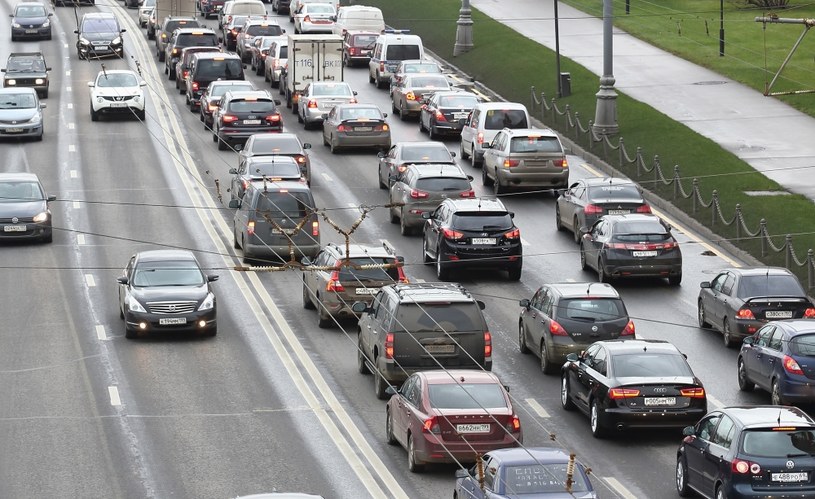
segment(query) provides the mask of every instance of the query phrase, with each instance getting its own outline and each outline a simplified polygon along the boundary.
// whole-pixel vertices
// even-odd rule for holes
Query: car
[[[233,21],[235,16],[245,16],[262,17],[268,15],[264,2],[257,0],[226,0],[223,7],[218,13],[218,29],[222,29]],[[242,27],[245,18],[239,23]]]
[[[127,29],[121,28],[115,15],[107,12],[92,12],[83,15],[78,27],[74,32],[77,36],[76,48],[79,60],[94,58],[111,57],[124,58],[122,35]]]
[[[3,74],[3,88],[18,88],[27,87],[34,88],[40,98],[48,98],[50,82],[48,72],[52,69],[46,65],[44,55],[40,52],[12,52],[7,59],[6,67],[2,69]]]
[[[484,304],[458,283],[426,283],[393,284],[380,288],[370,305],[361,301],[352,305],[352,310],[360,315],[358,323],[357,367],[361,374],[374,373],[374,394],[379,399],[385,399],[387,386],[399,385],[415,372],[447,368],[492,370],[492,337],[483,315]]]
[[[284,35],[286,31],[275,21],[268,19],[264,17],[260,18],[252,17],[247,18],[243,26],[236,37],[236,51],[244,63],[249,62],[252,56],[251,48],[256,37],[265,36],[279,37]]]
[[[183,49],[187,47],[210,47],[220,49],[220,44],[217,36],[215,32],[209,29],[203,28],[176,28],[167,42],[165,48],[164,67],[164,71],[170,80],[176,80],[176,74],[175,67],[179,60]]]
[[[389,85],[392,74],[396,72],[400,62],[406,60],[422,60],[424,56],[424,48],[422,40],[418,35],[409,34],[409,30],[399,30],[385,29],[378,37],[371,55],[368,67],[369,82],[380,88],[384,88]]]
[[[493,450],[481,456],[481,462],[468,469],[458,469],[455,474],[456,478],[454,498],[467,499],[509,499],[519,497],[542,499],[578,498],[583,499],[596,499],[597,495],[589,477],[590,470],[585,467],[571,455],[559,449],[550,447],[525,447]]]
[[[143,334],[157,333],[161,334],[189,332],[211,337],[217,334],[216,312],[217,308],[215,293],[211,284],[218,279],[218,275],[204,273],[193,253],[188,250],[173,249],[169,250],[147,250],[133,254],[118,280],[119,317],[124,320],[125,337],[131,339]]]
[[[45,103],[40,102],[36,91],[32,88],[2,88],[0,92],[0,138],[32,138],[37,141],[42,140],[44,132],[42,109],[46,107]]]
[[[738,357],[738,380],[740,391],[750,392],[757,386],[771,394],[771,403],[775,405],[798,404],[810,404],[815,398],[815,386],[810,380],[815,377],[815,371],[811,366],[815,365],[815,322],[801,319],[789,319],[776,321],[763,326],[751,336],[744,339]]]
[[[483,164],[484,144],[490,144],[497,133],[505,128],[516,129],[523,129],[530,128],[531,119],[526,106],[520,103],[506,102],[479,102],[473,109],[466,121],[461,133],[460,154],[462,159],[471,159],[471,163],[474,168],[481,168]]]
[[[143,88],[147,84],[136,72],[129,70],[108,70],[104,69],[97,74],[95,81],[87,82],[90,89],[90,115],[92,121],[98,121],[102,115],[115,114],[126,116],[132,116],[141,121],[145,121],[145,94]]]
[[[149,40],[155,40],[156,36],[157,26],[158,28],[157,9],[155,8],[150,11],[150,13],[146,25],[146,35]]]
[[[157,30],[154,36],[156,47],[156,55],[160,62],[164,62],[166,54],[166,46],[175,30],[179,28],[200,28],[202,27],[196,19],[192,17],[176,16],[167,16]]]
[[[184,88],[185,100],[191,112],[197,112],[200,105],[201,98],[207,87],[215,81],[230,81],[234,80],[241,81],[245,80],[244,67],[237,54],[216,52],[194,54],[189,64],[189,74],[186,80]]]
[[[381,9],[374,7],[359,5],[345,5],[347,6],[336,7],[337,13],[333,30],[333,34],[344,36],[348,31],[357,32],[367,32],[377,34],[383,31],[386,27]]]
[[[434,264],[437,278],[441,280],[447,280],[452,270],[473,267],[495,268],[507,271],[509,280],[516,281],[521,278],[523,263],[523,254],[520,230],[513,222],[514,213],[508,211],[499,199],[477,198],[472,195],[465,199],[448,197],[434,211],[421,214],[426,220],[423,229],[423,262]]]
[[[190,46],[182,49],[175,67],[175,85],[177,90],[182,94],[186,94],[187,90],[187,81],[190,71],[190,65],[195,54],[203,52],[210,52],[221,53],[219,47],[205,46]]]
[[[724,498],[815,497],[815,486],[811,478],[815,471],[815,421],[798,408],[782,406],[734,406],[712,411],[694,425],[683,429],[684,437],[676,453],[675,487],[680,496],[689,497],[698,493],[706,497]]]
[[[308,309],[317,309],[318,327],[327,328],[334,325],[335,320],[359,317],[352,309],[353,303],[362,302],[371,305],[375,294],[384,285],[408,282],[402,267],[405,258],[396,255],[395,249],[387,245],[378,246],[359,244],[340,245],[330,242],[312,259],[304,257],[301,263],[305,266],[303,273],[303,308]]]
[[[219,108],[221,100],[224,94],[231,91],[239,92],[244,91],[253,91],[257,90],[252,82],[243,80],[229,80],[225,81],[214,81],[210,83],[199,99],[200,119],[204,124],[204,130],[211,131],[213,124],[213,113]]]
[[[230,168],[229,173],[233,175],[231,183],[230,194],[231,199],[242,199],[246,190],[251,182],[265,179],[269,182],[288,181],[305,181],[301,174],[299,166],[293,158],[285,156],[259,156],[251,158],[244,162],[237,168]]]
[[[282,41],[285,37],[269,36],[256,36],[248,49],[251,69],[254,70],[256,75],[261,75],[265,74],[265,60],[273,43]]]
[[[267,53],[264,58],[263,62],[264,80],[270,82],[272,88],[278,87],[282,89],[286,86],[280,86],[281,80],[281,75],[283,68],[287,65],[288,59],[288,40],[280,40],[274,42],[269,48]]]
[[[409,164],[402,173],[398,173],[392,181],[389,193],[389,216],[391,223],[399,223],[401,234],[407,236],[418,232],[425,224],[424,214],[433,212],[446,198],[475,198],[475,193],[471,185],[472,177],[466,175],[457,164]]]
[[[619,339],[597,341],[579,354],[569,353],[561,372],[561,405],[567,411],[576,408],[589,416],[592,435],[600,439],[613,431],[640,428],[682,428],[699,420],[707,411],[707,400],[704,386],[694,374],[685,357],[673,344],[660,340]]]
[[[324,118],[322,134],[323,138],[323,144],[329,147],[332,153],[338,152],[340,148],[363,147],[372,147],[381,150],[388,150],[391,146],[391,130],[386,121],[387,114],[381,112],[377,106],[372,104],[341,104],[334,107]]]
[[[407,450],[409,472],[421,472],[429,463],[473,463],[482,455],[494,450],[521,446],[523,441],[521,422],[509,396],[508,390],[494,373],[468,369],[451,369],[442,371],[425,371],[411,374],[398,390],[388,386],[386,393],[392,395],[387,404],[386,413],[386,441],[392,445],[400,445]]]
[[[50,17],[54,14],[47,11],[44,5],[38,2],[20,2],[14,8],[13,12],[8,16],[12,18],[11,25],[11,40],[12,42],[22,39],[39,39],[52,40],[52,29]]]
[[[574,235],[575,242],[579,244],[582,235],[581,228],[591,227],[602,215],[623,215],[631,213],[651,214],[650,205],[645,201],[641,188],[631,180],[618,177],[596,177],[577,180],[565,190],[560,193],[556,201],[555,215],[556,219],[555,224],[558,231],[571,230]]]
[[[277,107],[280,101],[273,99],[267,91],[263,90],[237,92],[231,91],[224,94],[221,102],[213,117],[213,141],[218,143],[218,150],[225,150],[233,144],[245,142],[252,134],[274,132],[282,132],[282,120]]]
[[[343,35],[343,62],[345,66],[350,67],[360,63],[366,65],[370,60],[371,53],[376,43],[379,33],[371,32],[346,31]]]
[[[474,107],[478,102],[478,98],[474,93],[463,91],[438,91],[423,100],[419,114],[419,131],[427,131],[431,140],[435,140],[443,136],[459,136],[467,118]]]
[[[0,240],[6,241],[35,239],[49,244],[53,240],[52,219],[49,203],[56,200],[56,196],[47,195],[37,175],[32,173],[0,173],[0,227]],[[4,97],[0,96],[0,102]]]
[[[222,39],[226,50],[233,51],[237,51],[237,38],[246,21],[251,16],[247,15],[233,15],[229,17],[229,21],[222,25]]]
[[[444,144],[430,141],[417,141],[413,142],[399,142],[395,144],[386,152],[378,152],[378,181],[380,189],[389,189],[397,175],[405,171],[408,164],[417,164],[436,163],[455,164],[455,153],[448,150]]]
[[[289,11],[290,0],[271,0],[271,5],[272,11],[279,14],[288,13]]]
[[[699,327],[711,328],[722,332],[723,340],[727,348],[752,335],[767,322],[782,319],[815,319],[815,306],[798,279],[791,271],[785,268],[760,266],[758,267],[728,268],[720,270],[714,279],[700,283],[700,290],[697,301],[697,314]]]
[[[294,159],[300,167],[301,175],[310,186],[311,176],[310,160],[307,150],[312,148],[310,143],[302,143],[296,134],[284,132],[272,134],[265,133],[252,135],[247,139],[246,143],[239,147],[239,166],[253,157],[280,156],[288,156]]]
[[[672,234],[670,225],[655,215],[637,214],[627,215],[604,215],[582,236],[580,244],[580,262],[582,270],[593,269],[597,271],[600,282],[608,282],[616,278],[645,277],[656,277],[667,278],[670,285],[679,286],[682,279],[682,255],[679,244]]]
[[[298,116],[298,121],[303,124],[305,129],[309,129],[313,124],[321,124],[324,116],[336,105],[343,104],[356,103],[357,92],[352,90],[349,84],[345,82],[319,81],[307,84],[293,109]]]
[[[305,3],[294,13],[294,27],[295,33],[301,34],[326,33],[333,33],[336,15],[335,7],[331,4],[327,3]]]
[[[141,0],[124,0],[123,4],[125,8],[130,9],[138,9],[139,5],[139,4]]]
[[[291,0],[289,3],[288,13],[289,11],[289,21],[292,23],[296,22],[294,17],[298,10],[300,10],[303,5],[310,3],[316,3],[331,4],[334,8],[335,12],[339,7],[339,0]]]
[[[410,116],[418,116],[420,113],[423,99],[435,92],[440,91],[449,91],[451,87],[446,77],[439,75],[407,74],[396,85],[395,83],[391,97],[392,110],[399,115],[401,120],[405,120]]]
[[[138,14],[137,18],[140,26],[143,27],[147,27],[148,22],[153,10],[155,10],[156,6],[156,0],[142,0],[138,8]]]
[[[618,292],[610,284],[604,283],[567,282],[546,284],[538,288],[531,299],[520,299],[521,312],[519,318],[519,351],[524,354],[532,352],[539,356],[543,374],[555,374],[565,362],[568,354],[581,352],[594,342],[600,340],[623,338],[634,339],[636,330],[634,322],[630,318],[624,303]]]
[[[442,67],[436,62],[419,59],[400,60],[390,78],[389,93],[392,96],[395,87],[399,85],[407,75],[442,75],[443,71]]]
[[[197,10],[204,19],[207,19],[213,16],[217,16],[224,6],[225,0],[197,0]]]
[[[496,195],[504,194],[511,189],[530,189],[556,193],[569,185],[569,167],[564,148],[557,134],[550,129],[507,129],[498,132],[491,143],[482,145],[484,149],[482,172],[482,185],[492,186]]]

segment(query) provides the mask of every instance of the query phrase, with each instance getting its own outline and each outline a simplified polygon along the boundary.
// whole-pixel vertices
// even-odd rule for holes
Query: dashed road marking
[[[524,400],[536,414],[541,418],[549,418],[550,416],[548,412],[533,398],[528,398]]]
[[[564,280],[567,282],[576,282],[576,280],[572,278],[568,278]]]
[[[414,280],[417,283],[422,283],[427,282],[424,279],[418,278]]]
[[[108,390],[110,398],[110,402],[112,406],[121,406],[121,401],[118,390],[116,386],[108,386]]]
[[[68,48],[70,46],[66,43],[64,43],[64,48]]]
[[[330,182],[332,182],[332,177],[325,173],[321,173],[321,175],[325,181]]]
[[[708,392],[706,392],[708,403],[713,406],[715,407],[713,408],[719,409],[725,407],[725,404],[724,404],[715,397]]]
[[[70,178],[78,178],[78,174],[77,170],[70,170],[69,175],[70,173]]]
[[[67,127],[69,128],[67,129],[75,129],[75,123],[68,123]]]
[[[525,246],[530,246],[530,243],[522,237],[521,240],[522,245]]]
[[[71,71],[70,70],[66,70],[65,72],[65,76],[69,76],[71,75]]]
[[[615,478],[611,477],[601,478],[619,494],[619,495],[625,499],[637,499],[635,495],[633,494]]]
[[[72,208],[77,209],[79,209],[81,207],[81,203],[80,203],[77,201],[73,201],[72,204]]]
[[[71,152],[76,152],[76,146],[72,144],[68,146],[68,151]]]
[[[86,243],[85,237],[84,234],[77,234],[76,238],[78,246],[79,245],[85,245]]]
[[[71,86],[67,86],[66,89],[67,92],[71,92],[72,91],[72,87]]]
[[[86,284],[89,287],[95,287],[96,283],[94,278],[92,274],[85,274],[85,278]]]
[[[71,103],[67,103],[67,108],[69,109],[73,109],[73,104]]]
[[[103,325],[97,325],[95,326],[97,337],[100,340],[106,340],[107,338],[105,328]]]
[[[348,205],[348,206],[352,208],[358,208],[356,207],[360,206],[355,203],[350,202],[346,204]]]

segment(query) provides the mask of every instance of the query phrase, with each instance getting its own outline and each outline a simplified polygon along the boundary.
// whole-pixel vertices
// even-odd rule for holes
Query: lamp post
[[[563,98],[563,91],[561,77],[560,51],[559,48],[559,25],[558,4],[558,0],[554,0],[554,19],[556,60],[557,91],[558,98]]]
[[[720,0],[720,19],[719,42],[719,55],[724,57],[725,45],[724,17],[723,2],[724,0]]]
[[[615,79],[613,75],[613,48],[612,44],[613,26],[612,21],[613,17],[612,0],[604,0],[603,15],[603,37],[604,53],[603,58],[604,64],[603,75],[600,79],[600,89],[596,95],[597,99],[595,121],[592,127],[596,135],[612,135],[617,133],[619,129],[617,122],[616,103],[617,94],[614,88]]]
[[[462,0],[462,6],[459,12],[459,17],[457,21],[456,38],[453,53],[454,57],[467,52],[473,48],[472,24],[473,25],[469,0]]]

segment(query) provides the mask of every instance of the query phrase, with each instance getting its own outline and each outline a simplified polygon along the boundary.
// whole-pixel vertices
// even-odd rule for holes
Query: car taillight
[[[275,113],[276,114],[267,115],[265,118],[266,121],[272,123],[277,123],[281,121],[281,117],[279,114]]]
[[[519,160],[505,159],[503,165],[506,168],[518,166],[521,162]]]
[[[217,110],[219,106],[218,104],[209,104],[208,108],[210,112],[213,112]]]
[[[444,115],[444,114],[437,110],[435,113],[435,117],[436,121],[442,122],[446,122],[447,121],[445,116]]]
[[[386,66],[384,62],[380,62],[380,66],[379,68],[380,72],[384,72],[386,68]]]
[[[520,431],[521,427],[520,420],[517,415],[513,415],[510,419],[506,427],[507,431],[511,433],[516,433]]]
[[[808,319],[815,318],[815,308],[807,308],[804,312],[803,317]]]
[[[636,213],[644,213],[648,214],[652,213],[649,205],[645,204],[640,206],[635,209]]]
[[[475,198],[475,194],[474,190],[471,189],[471,190],[460,193],[460,197],[463,198]]]
[[[405,165],[399,165],[397,168],[398,173],[403,173],[405,170],[406,172],[407,166]]]
[[[564,328],[556,321],[552,320],[549,325],[549,330],[552,335],[559,336],[566,336],[568,335]]]
[[[307,103],[307,107],[311,109],[317,108],[318,107],[317,102],[316,100],[312,99],[310,99]]]
[[[348,131],[348,129],[344,124],[343,126],[342,124],[337,126],[337,131],[339,132],[343,132]]]
[[[437,420],[437,416],[432,416],[424,421],[422,429],[423,432],[427,433],[440,434],[440,427]]]
[[[622,335],[635,335],[635,325],[633,321],[629,319],[629,321],[623,330],[621,334]]]
[[[344,292],[345,290],[343,285],[339,281],[339,270],[334,270],[331,274],[328,281],[326,285],[326,291]]]
[[[405,96],[406,100],[413,101],[417,100],[415,94],[411,91],[409,91]]]
[[[306,15],[303,19],[303,22],[311,22],[310,16]]]
[[[249,221],[247,227],[247,232],[249,236],[254,235],[255,229],[255,222],[253,221]]]
[[[394,352],[394,333],[387,333],[386,335],[384,344],[385,356],[386,359],[392,359]]]
[[[240,182],[242,182],[242,187],[245,191],[247,189],[249,185],[249,181],[245,179],[244,179]]]
[[[306,159],[305,156],[301,155],[297,155],[294,157],[298,163],[299,164],[305,164]]]
[[[736,317],[740,319],[745,319],[754,320],[755,318],[754,314],[753,314],[752,310],[751,310],[747,308],[740,308],[736,313]]]
[[[442,232],[444,238],[452,240],[456,240],[460,239],[464,237],[464,233],[450,229],[448,229],[444,228]]]
[[[735,473],[741,474],[745,474],[749,473],[754,475],[758,475],[761,473],[761,469],[760,464],[735,458],[731,464],[731,471]]]
[[[424,199],[429,197],[429,193],[415,189],[411,189],[410,193],[410,197],[414,199]]]
[[[389,127],[387,124],[383,124],[375,127],[375,131],[381,131],[379,132],[389,131]]]
[[[350,47],[349,50],[349,55],[353,56],[356,55],[357,55],[358,49],[355,47]]]
[[[591,204],[589,204],[584,207],[584,214],[589,215],[595,215],[602,214],[603,212],[603,208],[597,205]]]
[[[171,53],[171,55],[175,56],[176,55],[177,55],[179,51],[178,50],[177,48],[174,48]]]
[[[164,33],[162,33],[161,37],[162,39],[166,39],[167,37],[168,36]]]
[[[189,74],[189,70],[183,70],[182,73],[182,78],[185,79],[187,78]]]
[[[192,82],[192,84],[191,86],[193,91],[197,91],[199,90],[199,86],[198,82]]]
[[[397,266],[398,280],[398,282],[403,283],[409,283],[409,279],[405,276],[402,266]]]
[[[482,132],[480,132],[477,134],[477,138],[476,140],[478,144],[483,144],[484,138],[484,136]]]
[[[313,223],[312,221],[312,236],[317,237],[315,236],[319,236],[319,223],[318,221],[314,221]]]
[[[491,357],[492,351],[491,337],[491,333],[487,331],[488,332],[484,332],[484,353],[485,359],[489,359]]]
[[[238,31],[236,31],[238,30],[234,28],[230,30],[231,34],[237,36]]]
[[[803,375],[804,373],[795,359],[787,355],[785,355],[783,359],[783,365],[785,370],[790,373],[793,374]]]
[[[503,237],[507,239],[518,239],[521,237],[520,234],[520,230],[516,228],[516,229],[513,230],[505,233]]]
[[[553,160],[553,165],[557,167],[567,168],[568,166],[568,162],[566,158],[562,158],[562,159]]]
[[[612,388],[609,392],[609,398],[614,399],[634,398],[640,396],[640,390],[636,389],[616,388]]]
[[[700,387],[696,387],[694,388],[690,388],[680,389],[680,395],[684,397],[695,398],[705,398],[705,392],[704,388]]]
[[[234,122],[238,120],[238,117],[233,115],[223,115],[222,120],[226,123],[230,123]]]

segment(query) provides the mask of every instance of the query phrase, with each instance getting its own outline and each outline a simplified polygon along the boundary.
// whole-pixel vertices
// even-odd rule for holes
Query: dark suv
[[[74,32],[77,36],[77,41],[76,45],[78,58],[81,60],[85,59],[107,57],[123,57],[123,47],[122,34],[127,30],[120,27],[117,18],[113,13],[99,12],[85,13],[78,27]]]
[[[225,0],[198,0],[197,2],[198,10],[205,19],[209,18],[211,16],[217,16],[224,6]]]
[[[518,303],[522,308],[519,319],[519,350],[525,354],[531,351],[540,357],[543,374],[555,374],[564,363],[569,353],[579,353],[595,341],[621,338],[634,339],[635,327],[618,292],[609,284],[592,282],[586,283],[558,283],[541,286],[530,299],[523,299]]]
[[[334,317],[341,318],[358,317],[351,309],[353,303],[361,301],[369,305],[380,288],[396,282],[407,283],[402,266],[404,258],[396,255],[394,249],[387,245],[377,246],[352,244],[346,249],[345,245],[330,243],[312,260],[304,257],[302,263],[308,267],[303,274],[303,306],[307,309],[318,308],[318,327],[323,328],[330,327],[334,322]]]
[[[175,66],[179,60],[182,49],[188,47],[219,47],[219,42],[217,34],[212,30],[204,28],[179,28],[174,31],[171,38],[168,42],[165,51],[165,74],[167,74],[170,80],[175,80],[176,76]]]
[[[189,66],[189,74],[185,86],[186,102],[192,112],[197,112],[201,97],[210,84],[215,81],[245,80],[244,67],[239,57],[234,54],[216,52],[212,53],[202,53],[194,55]]]
[[[273,99],[267,91],[263,90],[256,91],[236,92],[227,92],[222,98],[221,104],[213,117],[213,141],[218,142],[218,150],[226,150],[231,144],[245,142],[252,134],[268,132],[282,132],[282,120],[277,107],[281,101]]]
[[[453,199],[447,198],[431,213],[424,213],[423,217],[427,219],[423,233],[423,258],[425,263],[435,262],[437,277],[441,280],[447,280],[452,268],[475,267],[501,268],[508,271],[510,280],[519,280],[522,272],[522,247],[520,231],[513,222],[514,213],[508,211],[500,200],[483,198],[463,199]]]
[[[361,314],[358,325],[358,369],[360,373],[374,372],[374,388],[377,398],[385,399],[387,387],[392,384],[399,385],[413,372],[446,368],[471,368],[492,370],[492,351],[491,334],[481,311],[484,307],[483,302],[477,300],[459,283],[417,283],[413,284],[395,284],[382,287],[369,305],[365,302],[357,302],[352,307],[353,311]]]
[[[189,28],[200,27],[199,23],[196,19],[189,17],[168,16],[164,19],[155,36],[156,50],[156,54],[159,61],[164,62],[166,46],[175,30],[179,28]]]

